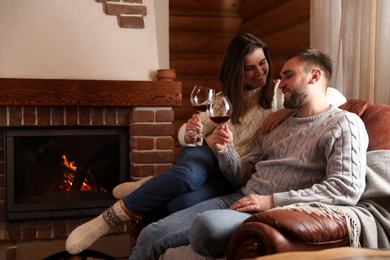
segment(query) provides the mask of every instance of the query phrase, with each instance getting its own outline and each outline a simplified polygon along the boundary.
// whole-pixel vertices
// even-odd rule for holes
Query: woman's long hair
[[[233,114],[231,118],[232,124],[240,124],[240,117],[244,115],[247,111],[247,105],[244,96],[244,92],[246,88],[244,78],[244,67],[245,57],[253,52],[258,48],[262,48],[266,59],[269,65],[269,72],[266,81],[266,85],[261,88],[261,94],[259,100],[259,105],[265,109],[270,109],[272,106],[272,102],[274,93],[274,89],[272,79],[272,66],[271,61],[266,44],[254,36],[248,33],[236,35],[230,42],[225,52],[221,67],[219,76],[222,83],[222,91],[224,95],[228,97],[232,104],[233,108]]]

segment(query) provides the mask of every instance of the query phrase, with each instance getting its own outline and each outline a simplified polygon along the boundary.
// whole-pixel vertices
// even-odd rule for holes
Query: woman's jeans
[[[244,196],[239,190],[232,194],[207,200],[191,207],[177,212],[165,218],[151,224],[143,229],[137,239],[137,243],[133,250],[129,259],[156,259],[169,248],[173,248],[189,244],[190,240],[195,250],[201,248],[203,253],[215,256],[223,255],[227,247],[229,238],[235,229],[243,223],[251,214],[228,210],[229,207]]]
[[[186,208],[208,199],[218,196],[228,194],[234,191],[233,187],[230,184],[222,175],[219,166],[218,161],[207,143],[203,141],[203,145],[198,147],[187,147],[182,150],[177,159],[176,165],[152,178],[123,199],[125,206],[135,214],[142,215],[158,208],[162,207],[170,213]]]

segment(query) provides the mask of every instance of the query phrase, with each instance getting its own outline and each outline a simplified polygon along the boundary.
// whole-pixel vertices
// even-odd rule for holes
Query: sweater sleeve
[[[320,149],[324,150],[327,163],[326,166],[326,174],[322,182],[311,186],[310,188],[287,191],[273,194],[275,206],[283,206],[296,203],[320,202],[329,204],[340,205],[355,205],[363,193],[365,188],[366,162],[366,152],[368,145],[368,136],[364,124],[358,116],[348,112],[344,117],[340,118],[324,135],[320,143]]]
[[[261,135],[251,153],[246,156],[244,160],[241,160],[239,154],[235,150],[218,152],[219,164],[221,171],[226,179],[232,184],[232,186],[238,189],[246,185],[247,181],[251,178],[252,174],[256,172],[256,164],[260,159],[263,152],[262,146],[260,145],[262,137]]]

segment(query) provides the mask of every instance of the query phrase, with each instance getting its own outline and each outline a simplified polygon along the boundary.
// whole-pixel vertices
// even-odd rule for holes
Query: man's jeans
[[[201,213],[212,210],[219,210],[214,212],[208,212],[204,215],[200,215],[200,220],[195,222],[191,230],[191,239],[194,240],[196,247],[203,246],[204,242],[197,244],[198,238],[202,238],[202,236],[207,235],[204,239],[208,243],[206,251],[214,255],[219,255],[223,254],[227,246],[227,242],[233,231],[251,214],[236,212],[238,211],[227,210],[230,206],[244,196],[239,190],[232,194],[207,200],[189,208],[179,211],[165,218],[151,224],[144,228],[138,237],[136,246],[135,246],[129,259],[158,259],[160,255],[169,248],[173,248],[189,244],[189,230],[196,217]],[[203,230],[199,230],[204,224],[203,220],[206,220],[217,215],[222,218],[225,222],[219,223],[219,225],[212,225],[212,229],[204,230],[207,233],[203,233]],[[211,233],[219,235],[210,239]],[[220,220],[212,221],[216,223]]]

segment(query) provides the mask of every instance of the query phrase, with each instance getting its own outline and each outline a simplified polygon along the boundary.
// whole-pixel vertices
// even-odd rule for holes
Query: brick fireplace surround
[[[69,80],[17,79],[3,79],[0,82],[0,260],[43,259],[65,250],[65,241],[69,233],[81,223],[89,220],[89,218],[77,218],[15,222],[5,222],[5,214],[6,174],[4,158],[4,131],[5,127],[58,126],[129,126],[130,139],[130,170],[129,175],[133,178],[138,178],[156,174],[172,166],[175,160],[174,151],[174,127],[172,123],[174,117],[172,107],[181,105],[181,82],[173,81],[115,81]],[[118,259],[126,259],[130,253],[130,237],[126,229],[126,224],[116,228],[108,235],[98,240],[90,249],[109,255]]]

